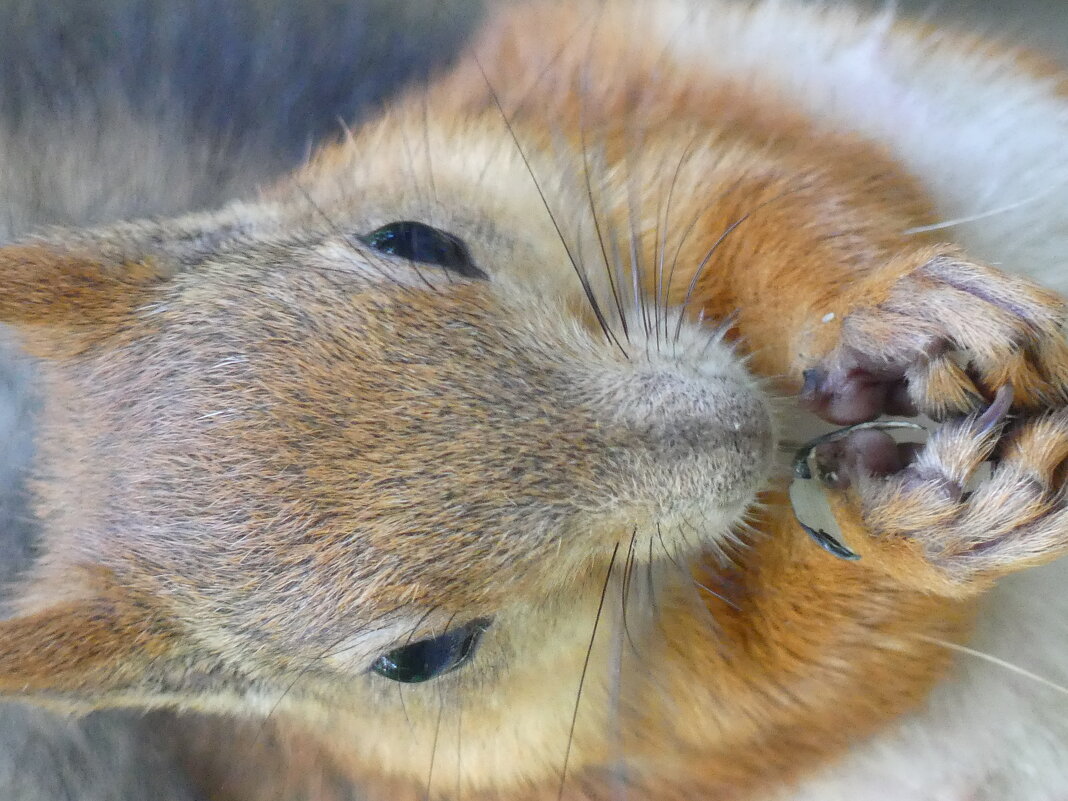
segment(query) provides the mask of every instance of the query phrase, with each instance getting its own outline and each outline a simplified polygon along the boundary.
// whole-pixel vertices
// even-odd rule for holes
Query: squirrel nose
[[[645,476],[643,489],[647,501],[663,508],[680,502],[725,507],[748,501],[760,489],[770,470],[774,444],[774,425],[767,401],[747,377],[729,374],[708,376],[665,372],[642,379],[631,407],[625,414],[627,426],[640,443],[637,449],[642,455],[638,471]]]
[[[718,393],[711,409],[668,421],[660,444],[666,458],[687,461],[686,451],[695,451],[697,464],[706,463],[700,481],[707,484],[711,494],[725,502],[733,502],[759,488],[771,462],[774,442],[772,419],[765,401],[760,394],[735,386],[733,393]]]

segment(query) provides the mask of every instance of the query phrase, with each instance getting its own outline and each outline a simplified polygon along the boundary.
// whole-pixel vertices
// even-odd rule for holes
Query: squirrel
[[[1063,243],[1065,76],[1038,56],[841,8],[718,0],[614,0],[501,5],[458,63],[426,87],[411,90],[260,194],[217,210],[82,229],[47,229],[0,248],[0,319],[40,363],[43,405],[32,489],[43,542],[0,624],[0,696],[78,713],[107,708],[165,709],[193,782],[208,799],[554,799],[1053,798],[1067,790],[1065,732],[1002,700],[995,730],[973,730],[974,748],[939,734],[981,719],[987,700],[956,663],[1010,587],[1026,596],[1059,569],[1067,546],[1068,356],[1058,269]],[[912,447],[863,426],[814,451],[840,557],[816,546],[791,508],[781,448],[814,415],[838,427],[921,413],[932,421],[928,442]],[[1058,637],[1055,599],[1044,614],[1009,625]],[[1009,210],[959,222],[990,197]],[[966,706],[945,709],[956,687]]]

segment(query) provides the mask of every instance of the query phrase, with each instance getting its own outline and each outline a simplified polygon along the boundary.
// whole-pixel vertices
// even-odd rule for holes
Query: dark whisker
[[[423,126],[423,141],[427,170],[427,178],[435,208],[440,207],[435,181],[429,133],[429,111],[430,81],[424,83],[422,108]],[[436,15],[440,9],[440,4],[435,11]]]
[[[670,302],[672,283],[679,259],[686,241],[695,229],[701,218],[715,208],[716,204],[723,202],[741,183],[743,179],[739,178],[725,191],[716,196],[712,202],[705,205],[696,213],[678,242],[669,272],[667,287],[665,291],[665,303]],[[675,340],[677,344],[678,337],[676,334]]]
[[[693,145],[697,137],[696,133],[685,149],[674,170],[669,185],[665,207],[663,226],[663,238],[656,243],[656,292],[655,296],[657,305],[662,307],[662,312],[664,316],[666,337],[668,320],[667,315],[668,297],[666,289],[670,289],[670,282],[665,289],[664,263],[670,227],[671,210],[674,194],[682,168],[689,156]],[[658,213],[658,230],[660,225]]]
[[[672,559],[669,553],[665,542],[663,538],[661,526],[657,522],[656,528],[657,536],[662,547],[665,555],[668,559],[674,563],[676,567],[681,571],[682,567]]]
[[[661,547],[666,558],[678,571],[684,580],[693,583],[693,578],[691,570],[683,566],[679,560],[678,546],[677,543],[674,556],[669,550],[663,538],[659,523],[657,526],[657,534]],[[718,637],[719,633],[715,619],[705,607],[706,612],[711,619],[709,623],[709,631],[714,637]],[[695,598],[700,602],[700,598],[695,594]]]
[[[586,297],[601,329],[607,338],[615,344],[626,358],[627,352],[611,330],[597,301],[587,276],[580,266],[555,216],[525,152],[510,120],[480,61],[475,59],[490,95],[525,167],[563,247],[581,284]]]
[[[439,688],[439,710],[436,722],[433,739],[426,786],[425,801],[430,801],[433,775],[436,753],[438,746],[440,730],[445,704],[443,695]]]
[[[399,682],[395,682],[396,687],[401,708],[406,722],[410,730],[414,730],[414,728],[407,710],[403,692],[403,683]],[[437,605],[429,609],[417,622],[410,631],[405,641],[405,645],[409,645],[416,632],[431,614],[439,608]]]
[[[403,683],[399,682],[395,683],[397,690],[398,698],[404,718],[410,732],[414,732],[414,727],[407,710],[403,692]]]
[[[648,312],[648,304],[644,287],[641,280],[642,270],[641,238],[636,226],[640,218],[640,211],[635,196],[634,175],[633,164],[629,164],[626,171],[628,175],[627,186],[627,193],[629,236],[630,264],[632,275],[633,291],[635,306],[640,310],[646,339],[646,357],[649,357],[649,340],[651,332],[651,325]],[[625,158],[629,160],[631,152],[639,152],[639,143],[635,142],[628,150]]]
[[[406,126],[402,131],[402,142],[405,150],[407,169],[411,185],[415,187],[421,205],[426,211],[426,218],[433,222],[435,221],[432,211],[437,206],[431,204],[421,189],[422,182],[420,181],[415,169],[415,159]],[[408,264],[424,284],[432,288],[429,281],[423,274],[415,260],[408,259]],[[424,141],[429,149],[429,141],[426,137],[426,120],[424,116]],[[452,274],[448,271],[443,271],[447,281],[452,282]],[[429,164],[430,153],[428,148],[426,155]],[[424,101],[424,115],[426,111]],[[424,91],[424,100],[427,95]],[[431,175],[431,186],[433,181]]]
[[[677,37],[685,31],[694,25],[700,4],[695,4],[664,40],[664,45],[649,71],[651,75],[659,74],[668,58],[678,53]]]
[[[662,287],[658,273],[658,265],[660,261],[660,254],[662,247],[662,228],[666,227],[666,223],[662,223],[663,196],[658,194],[653,239],[654,250],[652,267],[653,271],[652,281],[653,285],[653,321],[656,337],[656,348],[659,353],[661,344],[660,316],[662,309],[661,293]]]
[[[722,633],[717,619],[700,598],[699,594],[695,592],[693,598],[700,603],[700,608],[707,619],[710,634],[716,639],[720,639]],[[675,556],[671,561],[677,564],[680,557],[679,552],[679,546],[676,542],[675,549]],[[697,582],[693,579],[692,571],[685,569],[685,576],[689,579],[691,583],[696,585]]]
[[[708,338],[697,355],[697,360],[701,362],[707,354],[709,349],[715,344],[723,342],[727,334],[738,322],[740,315],[739,311],[736,309],[726,316],[709,334]]]
[[[412,148],[411,141],[408,134],[408,129],[406,125],[401,131],[401,142],[404,148],[406,158],[405,163],[407,170],[409,183],[414,188],[419,200],[420,204],[424,209],[429,210],[430,204],[422,188],[422,184],[416,172],[416,162]]]
[[[626,283],[623,261],[620,251],[620,235],[610,214],[606,219],[606,225],[611,253],[611,270],[614,276],[613,292],[616,298],[617,307],[621,305]],[[628,327],[630,323],[626,321],[626,314],[621,310],[621,321],[625,322],[624,332],[627,343],[631,345]]]
[[[456,783],[456,796],[458,800],[462,797],[462,779],[463,775],[462,768],[462,715],[463,711],[462,702],[462,698],[458,698],[457,703],[457,722],[456,745],[457,752],[456,763],[457,778]]]
[[[524,88],[519,94],[520,100],[516,107],[520,108],[525,104],[527,99],[534,91],[568,48],[583,26],[577,24],[564,40],[561,45],[546,62],[544,66],[528,87]],[[604,2],[599,4],[596,14],[598,18],[596,24],[598,24],[604,9]],[[592,15],[583,20],[583,23],[590,22]]]
[[[371,631],[371,626],[406,607],[411,605],[410,602],[406,602],[383,611],[368,619],[363,625],[363,630],[367,631]],[[319,655],[319,659],[334,657],[344,653],[358,646],[352,645],[343,648],[332,649]]]
[[[440,606],[436,605],[427,610],[411,628],[405,641],[406,646],[410,644],[415,634],[423,625],[430,616],[440,608]]]
[[[646,574],[647,590],[649,594],[650,603],[657,626],[663,631],[663,619],[657,597],[657,593],[655,583],[653,560],[653,540],[650,536],[648,539],[648,550],[646,566]]]
[[[630,632],[627,616],[627,607],[632,573],[634,566],[637,526],[631,536],[624,565],[621,587],[621,604],[622,626],[629,645],[635,656],[641,659],[641,655]]]
[[[728,238],[735,231],[754,214],[758,211],[777,201],[806,187],[798,186],[780,193],[760,203],[728,226],[708,250],[696,269],[690,282],[681,307],[675,335],[676,341],[680,334],[685,311],[692,300],[693,295],[701,276],[718,249]]]
[[[580,109],[579,130],[585,187],[595,231],[612,294],[619,316],[625,339],[629,342],[630,338],[627,319],[612,271],[592,187],[586,133],[586,101],[588,82],[588,72],[584,70],[581,77],[583,85],[580,89]],[[597,30],[596,24],[591,37],[591,44]]]
[[[557,801],[562,801],[567,775],[567,771],[582,693],[607,593],[609,584],[618,552],[619,546],[618,541],[613,550],[608,568],[605,577],[590,639],[583,665],[572,715],[562,769],[558,792]]]
[[[691,570],[683,566],[677,559],[678,554],[677,549],[675,558],[670,554],[663,538],[659,525],[657,527],[657,534],[665,555],[674,566],[693,584],[697,587],[704,590],[719,600],[738,611],[742,611],[740,607],[728,598],[708,587],[694,578]]]

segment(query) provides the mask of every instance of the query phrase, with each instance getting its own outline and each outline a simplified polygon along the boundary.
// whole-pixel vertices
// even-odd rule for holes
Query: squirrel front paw
[[[828,313],[811,331],[810,352],[823,353],[805,364],[801,401],[809,408],[834,423],[852,424],[885,414],[925,414],[937,420],[974,411],[1001,386],[1012,384],[1018,408],[1033,409],[1062,405],[1068,400],[1068,346],[1063,329],[1064,304],[1057,295],[1023,279],[968,261],[957,253],[941,247],[911,254],[848,287],[835,301],[836,312]]]
[[[1065,491],[1065,463],[1068,458],[1068,408],[1036,414],[1010,424],[1005,421],[1012,392],[1003,388],[989,409],[939,426],[924,447],[897,444],[885,433],[864,428],[836,441],[817,446],[812,455],[829,494],[830,505],[848,545],[863,558],[881,566],[908,585],[949,595],[965,595],[981,591],[1002,575],[1052,559],[1068,550],[1068,498]],[[979,472],[989,462],[989,475]]]

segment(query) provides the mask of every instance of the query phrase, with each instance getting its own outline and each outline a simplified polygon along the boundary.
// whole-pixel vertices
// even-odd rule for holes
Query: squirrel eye
[[[470,660],[474,654],[483,633],[490,624],[490,620],[480,619],[436,637],[409,644],[395,649],[378,658],[371,667],[371,671],[394,681],[408,683],[424,682],[457,669]]]
[[[475,264],[466,246],[459,238],[431,226],[416,221],[399,221],[389,223],[365,235],[358,237],[361,242],[378,251],[416,262],[439,266],[453,273],[470,278],[488,279],[487,275]]]

